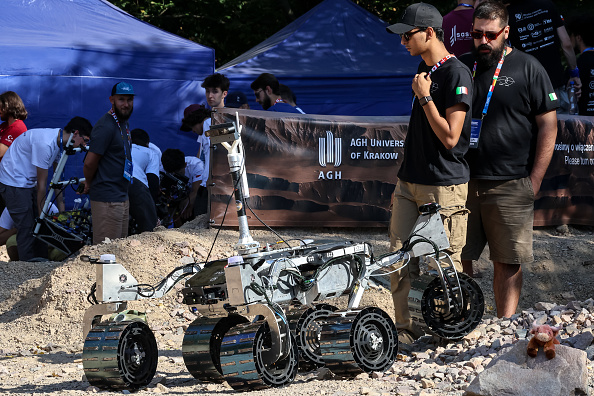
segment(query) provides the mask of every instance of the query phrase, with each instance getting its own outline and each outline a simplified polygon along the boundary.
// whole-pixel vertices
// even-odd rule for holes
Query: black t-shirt
[[[131,146],[127,139],[125,126],[121,122],[122,132],[118,127],[114,119],[111,114],[105,113],[93,127],[89,144],[89,151],[101,155],[96,174],[92,182],[89,194],[91,200],[101,202],[125,202],[128,198],[128,190],[130,182],[124,178],[124,170],[126,157],[131,161]]]
[[[564,86],[566,82],[560,54],[561,43],[556,29],[564,25],[563,20],[553,2],[548,0],[524,0],[514,2],[508,6],[510,31],[509,38],[513,47],[519,49],[536,57],[546,70],[554,87]]]
[[[559,104],[550,81],[542,65],[533,57],[515,49],[505,57],[505,59],[485,117],[483,120],[478,147],[469,149],[466,158],[470,166],[471,178],[495,180],[511,180],[528,176],[533,163],[538,129],[535,119],[536,116],[558,108]],[[478,67],[474,83],[472,113],[472,117],[480,119],[497,65],[485,70]],[[475,58],[469,53],[459,59],[472,69]]]
[[[403,161],[398,174],[399,179],[411,183],[440,186],[466,183],[469,179],[469,168],[464,156],[469,147],[470,127],[470,111],[467,113],[461,135],[456,146],[449,150],[443,145],[432,129],[422,107],[417,98],[414,98],[412,110],[405,143]],[[450,58],[431,74],[432,85],[430,91],[434,102],[441,116],[445,118],[447,109],[459,103],[464,103],[470,109],[472,98],[472,81],[470,71],[456,58]],[[417,72],[428,72],[432,69],[421,61]]]
[[[577,65],[580,71],[580,77],[582,85],[582,91],[581,96],[578,102],[579,110],[579,114],[582,115],[594,116],[594,49],[583,53],[577,58]]]

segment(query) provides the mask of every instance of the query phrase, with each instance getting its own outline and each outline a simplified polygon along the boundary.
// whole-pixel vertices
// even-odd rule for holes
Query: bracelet
[[[570,77],[572,78],[579,77],[579,71],[578,67],[576,67],[572,70],[570,70]]]

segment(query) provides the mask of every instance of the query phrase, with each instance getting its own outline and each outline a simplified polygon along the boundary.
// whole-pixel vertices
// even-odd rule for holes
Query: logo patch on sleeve
[[[468,94],[468,90],[467,87],[463,86],[456,88],[456,94],[459,95],[464,94]]]
[[[549,93],[549,97],[551,101],[553,101],[557,100],[557,97],[555,93]]]

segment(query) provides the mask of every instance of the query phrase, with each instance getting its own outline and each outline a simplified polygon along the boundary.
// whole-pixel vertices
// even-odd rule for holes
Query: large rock
[[[586,352],[577,349],[560,345],[556,345],[556,357],[550,360],[546,358],[542,349],[540,349],[536,358],[529,357],[526,352],[528,340],[520,340],[507,352],[495,358],[487,368],[476,377],[466,390],[464,396],[498,396],[502,395],[539,396],[545,395],[550,396],[587,395],[588,390],[587,379]]]

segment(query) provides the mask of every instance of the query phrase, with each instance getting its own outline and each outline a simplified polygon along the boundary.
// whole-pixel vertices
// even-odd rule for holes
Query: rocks
[[[512,349],[493,360],[492,364],[469,385],[464,395],[470,396],[513,395],[533,396],[552,395],[564,396],[581,394],[586,395],[588,391],[586,359],[585,352],[560,345],[556,347],[556,358],[549,360],[544,356],[544,352],[540,350],[536,358],[527,357],[526,350],[528,344],[527,340],[520,340]]]
[[[592,343],[594,337],[591,331],[586,331],[582,333],[575,336],[564,339],[562,343],[570,346],[577,349],[586,350]]]

